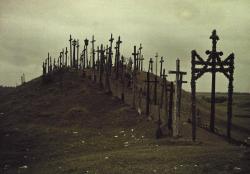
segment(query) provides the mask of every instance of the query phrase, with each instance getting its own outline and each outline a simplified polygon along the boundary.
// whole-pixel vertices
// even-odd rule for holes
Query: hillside
[[[23,173],[49,174],[60,173],[71,174],[86,173],[122,173],[126,174],[131,173],[233,173],[246,173],[250,171],[249,151],[244,147],[230,145],[220,137],[198,128],[198,141],[194,143],[190,141],[191,133],[191,125],[183,121],[182,137],[176,139],[165,136],[161,139],[155,139],[156,124],[155,120],[148,120],[145,115],[140,115],[130,106],[124,103],[118,98],[104,92],[99,86],[86,78],[82,78],[80,73],[74,72],[67,72],[62,77],[55,75],[51,83],[43,84],[41,78],[35,79],[6,93],[1,92],[0,105],[0,135],[1,139],[0,152],[0,158],[1,172],[6,174]],[[183,101],[183,120],[188,119],[188,94],[184,92]]]

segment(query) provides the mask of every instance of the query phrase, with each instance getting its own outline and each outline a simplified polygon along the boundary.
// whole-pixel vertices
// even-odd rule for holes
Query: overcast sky
[[[190,82],[190,60],[191,50],[195,49],[206,60],[205,50],[211,49],[211,41],[209,38],[213,29],[216,29],[220,39],[218,43],[218,50],[224,51],[223,59],[233,52],[235,53],[235,82],[234,80],[235,91],[250,92],[250,13],[249,15],[250,4],[249,0],[162,0],[76,0],[72,1],[60,0],[0,0],[0,85],[6,85],[13,86],[20,81],[21,74],[25,73],[27,81],[42,74],[42,61],[47,56],[47,52],[51,53],[52,57],[57,57],[62,48],[68,46],[69,33],[75,38],[79,38],[81,49],[83,41],[86,37],[90,38],[94,34],[98,44],[102,43],[107,44],[111,32],[116,38],[120,35],[123,42],[121,46],[121,51],[124,56],[129,57],[133,50],[133,46],[142,43],[144,57],[147,59],[154,57],[157,52],[166,59],[164,67],[168,70],[173,70],[175,67],[175,61],[177,57],[181,59],[181,69],[189,73],[184,79]],[[207,74],[198,80],[197,87],[198,91],[210,91],[211,75]],[[217,91],[227,91],[227,79],[222,75],[217,75]],[[185,90],[190,90],[190,83],[184,85]],[[173,80],[172,74],[168,79]]]

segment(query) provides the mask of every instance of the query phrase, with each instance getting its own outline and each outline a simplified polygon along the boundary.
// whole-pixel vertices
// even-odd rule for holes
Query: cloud
[[[126,0],[122,1],[112,0],[76,0],[72,1],[60,0],[48,1],[50,0],[24,0],[20,1],[8,0],[1,0],[0,5],[0,50],[1,54],[0,61],[1,67],[9,67],[1,70],[0,79],[2,84],[10,85],[14,85],[22,72],[30,73],[30,78],[34,78],[41,73],[41,63],[49,51],[53,57],[57,58],[60,50],[68,45],[68,37],[71,33],[75,38],[79,38],[81,49],[83,41],[86,37],[90,38],[94,34],[98,44],[102,43],[107,44],[110,33],[113,33],[116,39],[120,34],[123,42],[121,46],[122,54],[129,58],[133,50],[133,46],[142,43],[144,57],[147,59],[154,56],[156,52],[167,58],[164,66],[169,70],[175,68],[175,61],[177,57],[181,59],[181,65],[183,69],[189,73],[185,80],[190,80],[190,53],[192,49],[196,49],[205,58],[204,50],[211,49],[211,43],[209,37],[213,29],[217,29],[221,40],[218,42],[218,49],[223,51],[226,57],[230,52],[235,52],[236,57],[235,82],[235,89],[238,91],[249,91],[249,82],[245,73],[249,69],[250,26],[250,17],[248,14],[250,4],[248,0],[239,1],[227,0],[206,0],[202,1],[194,0],[181,1],[177,0]],[[226,81],[223,82],[223,76],[219,76],[217,89],[221,91],[226,91]],[[202,85],[200,89],[204,91],[210,91],[210,85]],[[204,78],[203,84],[209,84],[208,78]],[[189,85],[186,85],[185,89],[190,89]],[[173,76],[168,78],[173,80]],[[147,64],[145,61],[145,69]]]

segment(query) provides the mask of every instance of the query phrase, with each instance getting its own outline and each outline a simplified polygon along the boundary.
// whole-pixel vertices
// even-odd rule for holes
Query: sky
[[[191,52],[194,48],[205,60],[207,57],[204,51],[211,50],[211,41],[209,38],[213,29],[217,29],[217,33],[220,38],[217,49],[224,52],[222,59],[225,59],[232,51],[235,55],[234,90],[238,92],[250,92],[250,43],[250,13],[249,15],[250,4],[250,0],[154,0],[74,0],[70,1],[62,0],[0,0],[0,85],[9,86],[14,86],[20,83],[21,74],[25,72],[26,80],[30,80],[41,75],[42,71],[42,63],[49,51],[53,58],[57,58],[62,48],[69,47],[69,35],[79,39],[80,43],[80,49],[83,49],[83,41],[86,37],[90,39],[94,34],[98,45],[102,43],[107,45],[111,32],[116,40],[120,34],[122,42],[121,49],[121,54],[126,57],[130,57],[133,51],[133,46],[142,43],[143,48],[142,52],[145,59],[145,69],[147,69],[147,63],[150,57],[154,58],[156,52],[165,59],[164,66],[167,71],[175,69],[176,58],[179,58],[181,62],[181,70],[187,72],[187,75],[183,78],[189,82],[183,85],[184,89],[190,91],[191,63]],[[211,74],[208,73],[200,78],[197,82],[197,91],[211,91]],[[216,90],[220,92],[226,92],[228,82],[224,75],[218,74],[217,77]],[[168,80],[174,80],[174,75],[169,75]]]

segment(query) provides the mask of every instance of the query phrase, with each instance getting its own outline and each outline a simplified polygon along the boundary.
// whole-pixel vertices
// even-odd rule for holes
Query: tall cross
[[[75,54],[76,40],[74,39],[72,44],[73,46],[73,67],[75,68],[76,65]]]
[[[176,70],[174,71],[169,71],[169,74],[175,74],[176,76],[176,81],[175,79],[176,84],[175,85],[175,102],[174,109],[173,126],[173,136],[176,137],[180,135],[180,111],[181,95],[181,91],[182,83],[186,83],[186,81],[182,81],[182,76],[187,74],[186,72],[180,71],[180,61],[177,57],[176,64]]]

